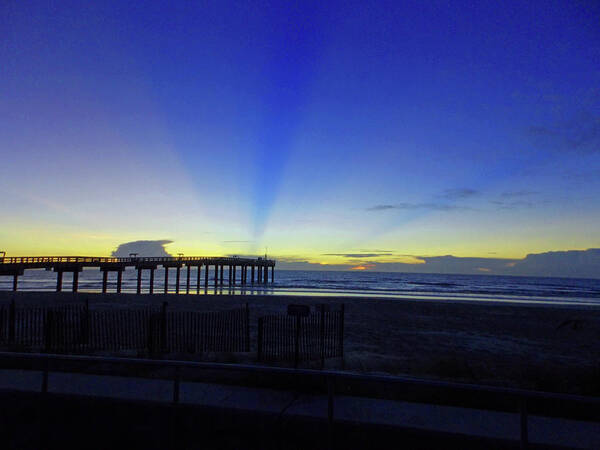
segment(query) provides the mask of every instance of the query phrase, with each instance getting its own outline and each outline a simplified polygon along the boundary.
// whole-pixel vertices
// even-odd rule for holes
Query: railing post
[[[527,406],[525,398],[519,401],[520,425],[520,446],[522,450],[528,449],[528,425]]]

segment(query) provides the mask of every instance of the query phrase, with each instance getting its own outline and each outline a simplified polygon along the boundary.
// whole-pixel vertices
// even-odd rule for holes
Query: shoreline
[[[248,302],[250,310],[251,352],[256,351],[256,326],[259,315],[286,314],[287,304],[300,303],[312,306],[322,303],[334,305],[345,304],[344,369],[352,372],[411,376],[588,395],[600,395],[600,342],[600,308],[549,304],[543,305],[424,300],[399,300],[347,297],[252,295],[231,295],[121,294],[0,292],[0,303],[6,304],[14,298],[17,304],[56,304],[89,301],[91,308],[121,308],[131,306],[159,306],[167,300],[169,309],[211,311],[226,310]],[[220,355],[221,362],[241,362],[231,355]],[[252,362],[253,353],[245,357],[245,362]],[[339,363],[332,360],[327,363],[331,366]]]

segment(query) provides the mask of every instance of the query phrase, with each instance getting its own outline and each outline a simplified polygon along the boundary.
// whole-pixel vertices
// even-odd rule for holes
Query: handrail
[[[537,402],[544,408],[533,408],[536,415],[569,418],[585,416],[588,420],[600,421],[600,397],[589,397],[504,387],[479,385],[427,379],[386,375],[367,375],[327,370],[297,369],[256,365],[167,360],[79,355],[63,355],[32,353],[0,352],[0,367],[10,366],[60,372],[79,372],[92,373],[97,370],[105,374],[107,365],[118,374],[134,378],[152,378],[173,379],[166,369],[176,369],[180,380],[198,380],[198,372],[239,373],[261,375],[255,381],[258,385],[267,381],[271,386],[275,378],[281,381],[293,376],[293,387],[301,385],[318,393],[324,385],[314,385],[309,381],[330,380],[334,382],[336,393],[360,397],[392,400],[402,397],[418,398],[417,403],[440,404],[460,406],[478,404],[478,409],[501,411],[515,411],[521,403],[525,402],[534,406]],[[580,408],[594,408],[590,415],[586,410],[573,413],[572,406]],[[142,370],[163,369],[146,376]],[[547,408],[552,403],[557,409]],[[186,376],[185,370],[194,372]],[[298,379],[304,379],[305,383],[298,383]],[[476,396],[468,400],[467,395]],[[506,406],[514,402],[514,407]],[[251,382],[245,377],[244,382]]]
[[[267,386],[281,389],[283,385],[289,390],[306,390],[312,393],[322,393],[328,396],[328,418],[330,427],[334,421],[334,402],[336,394],[369,398],[399,400],[410,400],[418,403],[472,407],[482,410],[517,412],[520,416],[520,439],[523,447],[527,447],[528,435],[528,414],[551,417],[600,422],[600,398],[543,392],[511,388],[477,385],[394,376],[356,374],[344,372],[297,369],[252,365],[184,361],[137,359],[131,358],[0,352],[0,367],[27,370],[38,370],[44,372],[42,392],[47,392],[48,372],[92,373],[116,375],[135,378],[153,378],[173,381],[173,402],[178,404],[180,381],[199,381],[198,371],[212,374],[212,382],[238,385]],[[228,374],[237,372],[244,374],[242,383],[233,382]],[[143,369],[163,369],[145,374]],[[251,374],[258,375],[252,379]]]

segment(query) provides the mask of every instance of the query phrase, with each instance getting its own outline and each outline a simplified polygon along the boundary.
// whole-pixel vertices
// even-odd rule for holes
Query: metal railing
[[[196,263],[195,262],[212,264],[216,262],[220,264],[255,265],[271,266],[275,264],[275,260],[210,256],[189,256],[167,257],[104,257],[82,256],[25,256],[7,257],[0,258],[0,264],[23,264],[46,263],[68,263],[91,264],[117,263],[130,264],[134,264],[142,262],[151,263],[175,263],[180,262],[184,264],[188,262]]]
[[[374,376],[339,372],[246,365],[124,358],[0,352],[0,368],[39,371],[43,373],[41,388],[42,393],[48,392],[48,373],[53,372],[80,373],[169,380],[173,382],[173,404],[180,403],[180,381],[199,381],[250,387],[259,387],[327,395],[327,417],[331,437],[335,419],[334,409],[336,396],[341,395],[377,399],[409,401],[419,403],[463,407],[482,410],[518,413],[520,417],[520,438],[521,448],[528,448],[528,415],[600,422],[600,398],[532,391],[392,376]],[[231,376],[236,373],[240,375],[238,379]]]

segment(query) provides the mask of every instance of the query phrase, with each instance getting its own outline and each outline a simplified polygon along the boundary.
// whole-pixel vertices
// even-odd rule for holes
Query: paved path
[[[398,401],[335,396],[335,419],[368,424],[394,425],[428,431],[448,432],[483,437],[519,440],[519,418],[518,414]],[[180,402],[184,404],[194,404],[251,411],[278,413],[288,417],[295,416],[327,418],[327,397],[317,395],[297,395],[293,392],[204,383],[182,382],[180,388]],[[173,382],[169,381],[83,374],[49,373],[48,391],[52,393],[72,394],[125,399],[171,402],[173,397]],[[557,445],[569,448],[600,449],[600,424],[596,423],[534,416],[529,416],[529,439],[531,443]],[[28,391],[40,391],[42,380],[41,372],[17,370],[0,370],[0,389]]]

